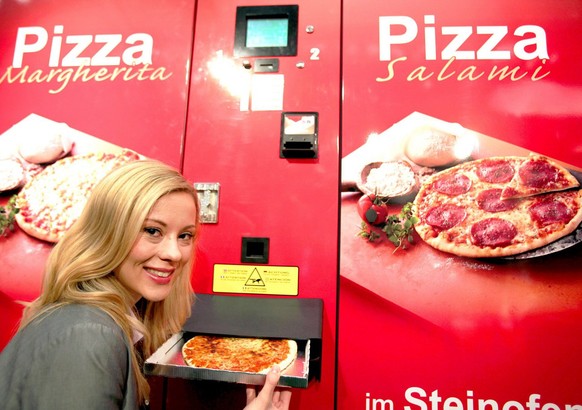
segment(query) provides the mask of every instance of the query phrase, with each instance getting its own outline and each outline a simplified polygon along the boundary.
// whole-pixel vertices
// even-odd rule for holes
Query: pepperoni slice
[[[533,220],[542,226],[543,226],[555,223],[567,223],[573,218],[573,214],[570,208],[562,202],[548,197],[547,199],[541,200],[535,203],[529,208],[529,212]]]
[[[484,246],[496,247],[505,246],[511,243],[512,239],[517,235],[517,228],[510,222],[500,218],[488,218],[475,223],[471,228],[471,234],[473,243],[478,246]]]
[[[553,165],[543,160],[528,160],[519,168],[519,175],[524,185],[535,188],[543,188],[551,186],[557,182],[558,182],[560,174],[558,169]]]
[[[488,189],[490,190],[481,191],[477,198],[477,203],[479,208],[488,212],[498,212],[507,211],[511,210],[515,208],[519,202],[519,199],[501,199],[502,189]]]
[[[508,162],[502,159],[495,160],[483,160],[478,166],[476,170],[477,175],[481,181],[492,183],[502,183],[510,181],[513,177],[515,171],[512,165]]]
[[[466,211],[461,207],[451,204],[444,204],[433,208],[427,213],[426,222],[433,227],[442,230],[447,230],[458,224],[464,220],[466,216]]]
[[[450,174],[452,175],[447,175],[439,179],[434,183],[434,187],[437,192],[451,196],[456,196],[468,192],[471,186],[471,182],[469,178],[462,174]]]

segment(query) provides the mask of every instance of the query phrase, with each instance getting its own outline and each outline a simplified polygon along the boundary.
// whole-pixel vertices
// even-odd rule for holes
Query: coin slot
[[[274,72],[278,72],[279,70],[279,59],[274,58],[272,59],[259,59],[255,60],[254,69],[255,72],[261,73]]]

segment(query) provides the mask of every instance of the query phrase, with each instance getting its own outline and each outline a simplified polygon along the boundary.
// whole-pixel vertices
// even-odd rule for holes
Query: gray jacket
[[[135,382],[131,368],[129,346],[121,329],[109,315],[97,308],[79,304],[74,304],[62,307],[32,322],[16,335],[0,354],[0,397],[2,408],[8,410],[46,410],[138,409]]]

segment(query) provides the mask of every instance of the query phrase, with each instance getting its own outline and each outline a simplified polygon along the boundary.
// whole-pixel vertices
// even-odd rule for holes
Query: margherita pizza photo
[[[275,365],[279,366],[282,372],[297,359],[297,344],[294,340],[286,339],[269,339],[245,337],[227,337],[203,335],[197,335],[186,342],[182,348],[182,353],[185,363],[192,367],[208,369],[265,374]]]
[[[17,196],[17,204],[21,211],[15,217],[20,228],[30,236],[55,244],[79,217],[95,184],[116,167],[127,162],[140,159],[139,155],[129,150],[125,150],[119,154],[99,153],[66,157],[49,165],[43,170],[28,181]]]
[[[439,250],[466,257],[502,257],[514,255],[544,246],[573,232],[582,221],[582,192],[579,188],[579,183],[566,168],[543,156],[533,155],[526,157],[509,156],[487,158],[466,162],[432,175],[422,185],[414,202],[416,215],[420,220],[415,226],[416,231],[425,242]]]

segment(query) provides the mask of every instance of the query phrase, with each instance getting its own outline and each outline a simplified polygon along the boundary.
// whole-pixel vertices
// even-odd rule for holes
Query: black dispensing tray
[[[182,331],[175,334],[162,345],[144,364],[145,374],[195,380],[208,380],[261,385],[265,383],[265,374],[195,368],[187,365],[182,356],[182,346],[192,337],[198,334],[205,334],[225,336],[294,339],[298,346],[297,358],[292,365],[283,371],[279,382],[280,386],[307,388],[311,378],[320,376],[321,341],[323,304],[321,299],[280,298],[206,295],[197,293],[192,315],[184,325]]]

